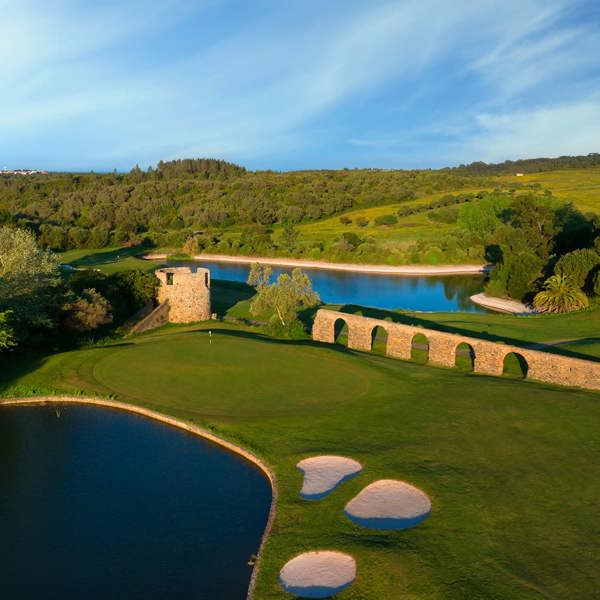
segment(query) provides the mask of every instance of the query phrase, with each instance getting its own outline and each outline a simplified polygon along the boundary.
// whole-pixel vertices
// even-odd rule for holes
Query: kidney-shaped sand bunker
[[[346,505],[345,513],[352,521],[361,526],[378,529],[405,529],[413,527],[428,517],[431,511],[431,503],[427,495],[419,489],[403,481],[391,480],[379,480],[369,485],[365,488]]]
[[[322,550],[303,553],[288,561],[281,570],[279,577],[282,588],[287,592],[303,598],[326,598],[338,593],[351,585],[356,576],[356,564],[354,558],[347,554],[339,552]]]

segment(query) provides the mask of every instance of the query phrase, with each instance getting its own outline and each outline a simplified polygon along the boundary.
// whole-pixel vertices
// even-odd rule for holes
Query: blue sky
[[[79,170],[123,170],[179,157],[219,157],[256,169],[371,167],[399,168],[436,167],[465,162],[600,152],[600,3],[596,0],[397,0],[300,0],[94,1],[0,0],[0,166]]]

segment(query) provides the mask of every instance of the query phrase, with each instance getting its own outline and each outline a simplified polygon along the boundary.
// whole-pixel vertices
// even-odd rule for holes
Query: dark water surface
[[[67,406],[61,407],[59,419],[53,407],[17,407],[0,409],[0,596],[7,599],[153,599],[178,598],[244,600],[252,571],[246,561],[257,551],[268,516],[271,488],[263,475],[246,461],[190,434],[135,415],[94,407]]]
[[[314,288],[325,302],[333,304],[354,304],[385,309],[399,309],[434,312],[486,312],[470,301],[469,297],[483,290],[484,276],[476,275],[432,276],[412,276],[369,274],[318,269],[302,269],[310,275]],[[212,278],[246,282],[250,265],[201,261],[193,264],[211,269]],[[274,275],[291,269],[273,268]]]

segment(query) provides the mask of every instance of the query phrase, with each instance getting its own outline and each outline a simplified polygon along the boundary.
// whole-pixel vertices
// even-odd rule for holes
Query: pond
[[[126,598],[131,599],[202,598],[244,600],[252,573],[247,560],[257,551],[267,521],[271,498],[271,487],[261,472],[247,461],[193,435],[136,415],[95,407],[63,406],[57,411],[56,407],[13,407],[0,410],[0,566],[3,598],[86,599]]]
[[[324,302],[332,304],[352,304],[392,310],[398,309],[433,312],[487,312],[470,301],[470,296],[483,291],[484,275],[423,276],[412,276],[360,273],[318,269],[303,269],[310,277],[313,283],[313,287],[320,295]],[[203,261],[194,263],[210,269],[212,278],[246,282],[250,265]],[[273,268],[274,275],[290,269]]]

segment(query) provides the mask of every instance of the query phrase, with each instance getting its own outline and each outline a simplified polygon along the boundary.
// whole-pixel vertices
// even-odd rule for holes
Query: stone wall
[[[165,324],[169,321],[169,314],[170,308],[168,302],[164,302],[156,307],[148,314],[141,319],[130,328],[130,333],[136,334],[156,328]]]
[[[199,268],[193,272],[189,267],[159,268],[155,273],[161,282],[158,292],[158,301],[160,305],[168,302],[169,308],[168,321],[175,323],[186,323],[207,320],[211,318],[210,286],[210,270]]]
[[[561,385],[600,390],[600,362],[596,362],[568,357],[479,339],[461,335],[441,332],[416,326],[394,323],[382,320],[323,309],[319,309],[314,320],[312,336],[315,341],[334,343],[336,322],[342,320],[348,326],[348,347],[356,350],[371,351],[373,333],[376,327],[382,327],[387,333],[386,356],[410,360],[413,338],[420,333],[427,338],[429,346],[429,364],[450,367],[455,366],[457,348],[462,342],[470,345],[474,358],[474,372],[483,374],[499,376],[503,374],[505,356],[514,352],[526,361],[528,368],[526,378]]]

